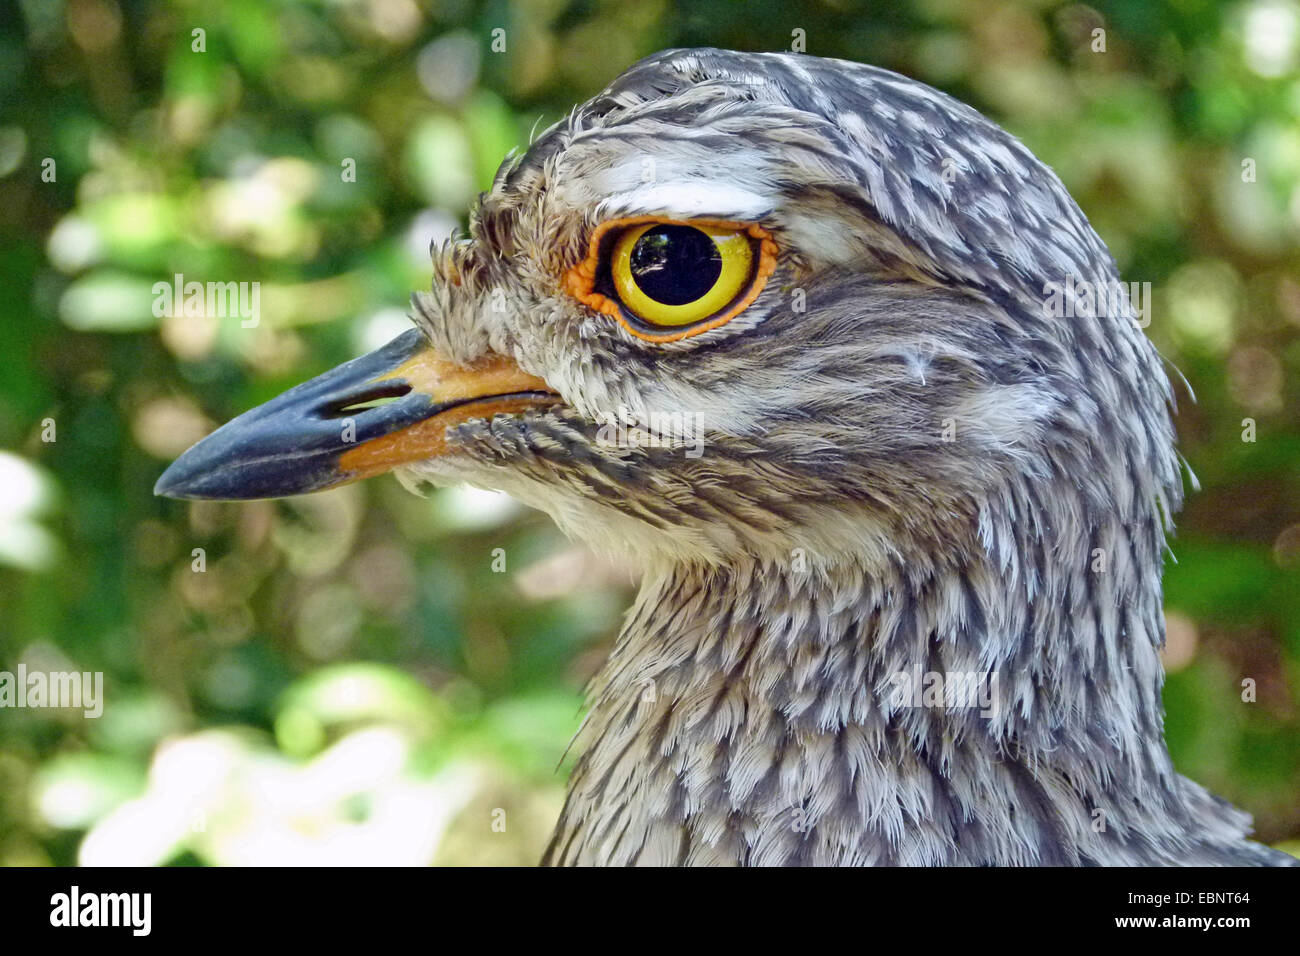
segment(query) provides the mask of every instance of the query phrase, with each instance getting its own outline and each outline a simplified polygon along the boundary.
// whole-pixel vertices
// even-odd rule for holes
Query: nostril
[[[412,389],[408,383],[396,381],[375,384],[370,388],[327,405],[323,410],[323,417],[330,419],[344,418],[362,411],[388,404],[410,393]]]

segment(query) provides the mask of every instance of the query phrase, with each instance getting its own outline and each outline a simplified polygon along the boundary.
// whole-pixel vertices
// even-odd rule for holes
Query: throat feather
[[[849,565],[801,573],[757,563],[720,568],[680,566],[645,582],[611,658],[592,684],[589,712],[575,742],[579,756],[548,863],[910,864],[1058,864],[1174,861],[1195,828],[1228,846],[1241,838],[1244,815],[1223,809],[1172,770],[1160,726],[1160,593],[1131,579],[1136,567],[1092,583],[1078,570],[1043,561],[1037,575],[1009,574],[989,559],[946,568],[895,567],[883,573]]]

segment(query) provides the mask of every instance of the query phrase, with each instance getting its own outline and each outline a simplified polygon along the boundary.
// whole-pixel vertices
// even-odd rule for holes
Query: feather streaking
[[[946,95],[881,69],[805,56],[694,50],[665,52],[637,64],[503,167],[472,218],[471,236],[436,251],[434,292],[416,298],[417,320],[437,349],[460,363],[500,351],[564,397],[559,409],[466,424],[453,433],[455,454],[407,468],[405,479],[500,488],[549,513],[566,533],[639,562],[645,581],[610,659],[593,683],[567,800],[546,859],[553,864],[1260,864],[1296,861],[1247,840],[1249,818],[1174,771],[1162,735],[1160,647],[1164,638],[1160,576],[1170,515],[1182,504],[1182,483],[1163,364],[1126,305],[1118,314],[1080,298],[1064,313],[1043,308],[1052,284],[1101,288],[1119,281],[1111,256],[1056,176],[1002,129]],[[580,260],[598,222],[641,214],[761,223],[782,250],[776,273],[753,305],[728,325],[670,344],[647,344],[565,294],[558,277]],[[704,454],[599,441],[599,421],[621,411],[642,422],[655,413],[691,414],[704,424]],[[995,676],[998,705],[989,711],[899,698],[899,678]]]

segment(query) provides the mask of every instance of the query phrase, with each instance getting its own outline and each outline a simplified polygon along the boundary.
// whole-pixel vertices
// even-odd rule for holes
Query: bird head
[[[597,545],[675,561],[784,560],[800,548],[813,560],[871,562],[987,545],[993,519],[1025,520],[1051,497],[1061,520],[1086,528],[1090,514],[1145,520],[1179,495],[1165,374],[1126,302],[1078,292],[1113,289],[1118,277],[1106,249],[1055,175],[998,125],[935,90],[887,71],[809,56],[694,50],[664,52],[641,62],[505,163],[472,214],[469,235],[433,250],[434,288],[413,298],[416,328],[381,349],[300,386],[225,425],[177,460],[158,482],[158,493],[186,498],[263,498],[312,491],[393,469],[407,482],[462,483],[503,490],[549,513],[566,532]]]

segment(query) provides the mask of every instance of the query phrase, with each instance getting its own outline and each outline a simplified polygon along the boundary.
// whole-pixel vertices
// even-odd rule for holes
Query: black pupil
[[[697,228],[679,225],[660,225],[644,233],[636,242],[630,256],[631,275],[642,292],[650,298],[665,305],[681,305],[693,302],[708,293],[718,280],[722,269],[722,257],[713,239]]]

